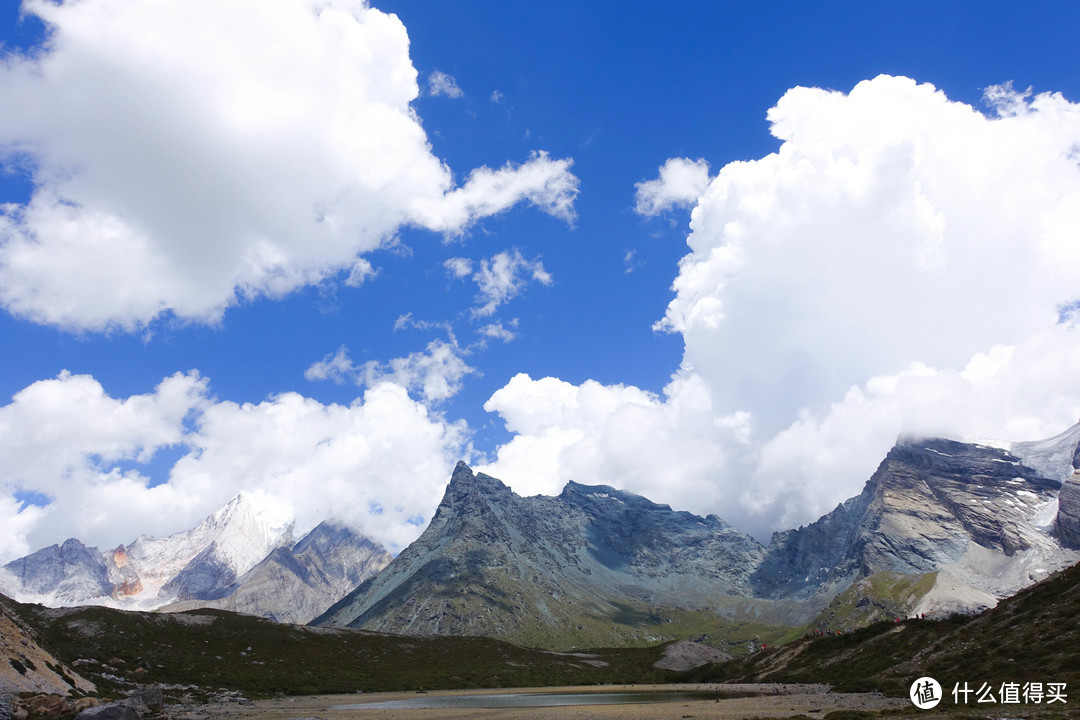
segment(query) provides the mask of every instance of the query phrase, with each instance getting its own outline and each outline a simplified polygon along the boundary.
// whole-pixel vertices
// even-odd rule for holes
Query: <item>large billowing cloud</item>
[[[377,383],[350,405],[325,405],[295,393],[280,394],[256,405],[214,401],[205,380],[194,373],[174,375],[162,381],[152,393],[121,399],[110,397],[93,377],[65,374],[27,386],[0,410],[0,545],[0,563],[73,536],[103,548],[130,541],[143,532],[160,535],[190,528],[241,489],[263,494],[292,506],[301,532],[328,518],[345,522],[397,551],[418,535],[438,503],[454,463],[468,450],[465,424],[448,422],[411,399],[403,386],[390,382]],[[171,446],[185,451],[164,482],[152,486],[144,471],[155,454]],[[44,507],[23,502],[28,496],[49,501]]]
[[[533,487],[554,488],[567,478],[621,485],[700,511],[714,511],[755,532],[806,522],[858,491],[900,431],[1027,439],[1055,434],[1080,417],[1080,333],[1067,317],[1080,297],[1080,107],[1057,94],[1026,95],[1004,85],[987,91],[987,112],[950,100],[933,86],[886,75],[861,83],[848,93],[800,87],[787,92],[767,115],[780,150],[756,161],[729,163],[699,194],[670,304],[656,327],[684,337],[684,360],[663,398],[634,401],[634,422],[621,421],[635,390],[516,378],[488,402],[516,434],[489,469],[511,479],[524,473]],[[648,214],[698,191],[671,178],[672,167],[705,175],[704,162],[668,162],[657,182],[639,184],[639,211]],[[557,459],[539,463],[543,445],[558,449]],[[683,435],[700,440],[683,448]]]
[[[536,380],[520,373],[490,398],[484,409],[499,413],[515,437],[499,449],[496,461],[479,468],[501,478],[522,494],[557,494],[569,478],[588,484],[607,484],[692,509],[732,508],[738,494],[717,484],[715,472],[736,465],[748,442],[748,415],[739,412],[723,415],[714,405],[699,375],[685,375],[673,380],[662,398],[628,385],[606,386],[591,380],[578,386],[550,377]]]
[[[536,153],[519,165],[475,169],[458,188],[448,167],[434,156],[411,103],[420,94],[406,31],[398,18],[368,7],[362,0],[220,0],[166,0],[154,3],[24,0],[23,9],[46,22],[49,40],[33,54],[6,57],[0,68],[0,162],[30,171],[35,189],[29,203],[0,208],[0,303],[13,314],[72,330],[139,327],[164,314],[210,323],[241,297],[281,295],[340,273],[362,280],[372,268],[360,255],[384,244],[403,225],[415,225],[454,235],[478,220],[524,200],[553,215],[572,221],[577,180],[569,171],[570,161]]]

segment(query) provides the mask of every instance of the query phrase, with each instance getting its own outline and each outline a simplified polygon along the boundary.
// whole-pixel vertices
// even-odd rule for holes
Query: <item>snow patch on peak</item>
[[[275,548],[293,544],[294,515],[289,507],[268,497],[243,492],[237,494],[231,502],[207,521],[214,520],[213,540],[216,559],[224,563],[239,576],[251,569]]]
[[[1033,468],[1045,477],[1064,482],[1071,476],[1074,470],[1073,464],[1080,439],[1080,421],[1060,434],[1044,440],[1025,442],[1014,442],[1009,444],[1008,451],[1021,458],[1025,465]]]
[[[610,493],[604,492],[594,492],[589,495],[592,497],[606,499],[610,499],[620,503],[625,504],[623,500],[615,496]]]

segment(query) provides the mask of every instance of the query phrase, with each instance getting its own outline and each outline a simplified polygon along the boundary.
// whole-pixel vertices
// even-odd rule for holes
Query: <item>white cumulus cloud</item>
[[[112,399],[93,377],[64,373],[54,379],[37,382],[19,392],[8,405],[0,407],[0,463],[6,470],[0,481],[0,563],[73,536],[106,549],[144,533],[162,535],[190,528],[242,489],[263,494],[291,506],[301,533],[327,518],[345,522],[397,551],[420,533],[438,503],[454,463],[468,452],[468,430],[463,422],[448,422],[409,397],[403,386],[387,381],[377,383],[350,405],[324,404],[291,392],[254,404],[214,401],[205,380],[194,373],[166,378],[152,393]],[[166,482],[152,486],[141,470],[158,450],[175,445],[188,451],[171,468]],[[40,493],[51,500],[45,507],[17,503],[16,493]]]
[[[541,446],[558,449],[557,458],[535,466],[529,486],[551,488],[568,479],[654,489],[655,499],[715,512],[757,533],[810,521],[859,490],[901,431],[1024,440],[1055,434],[1080,418],[1075,323],[1059,322],[1080,299],[1080,243],[1075,242],[1080,220],[1080,107],[1056,93],[1022,94],[1003,84],[987,91],[988,113],[949,99],[935,87],[905,78],[883,76],[860,83],[848,93],[809,88],[792,88],[767,114],[774,135],[782,141],[779,151],[757,160],[726,164],[700,193],[692,213],[687,254],[680,262],[670,305],[656,328],[683,336],[684,362],[662,397],[634,404],[639,421],[614,428],[590,420],[631,391],[619,385],[570,402],[565,398],[585,389],[553,380],[515,381],[494,395],[487,408],[500,414],[517,435],[500,449],[492,470],[509,478]],[[674,427],[690,434],[717,421],[728,430],[704,435],[696,452],[709,458],[695,467],[666,446],[679,447]],[[634,468],[624,468],[620,453],[647,446]],[[666,477],[670,466],[681,470],[668,482],[648,483],[647,477]],[[691,197],[658,191],[645,197]],[[699,403],[680,410],[678,399]],[[699,422],[682,424],[683,413]]]
[[[346,346],[341,346],[334,354],[326,356],[321,360],[314,363],[305,370],[304,377],[309,381],[329,380],[337,384],[343,384],[347,381],[355,380],[358,369],[349,356]]]
[[[25,0],[23,10],[45,21],[47,44],[30,55],[9,55],[0,69],[0,163],[30,172],[34,191],[28,203],[0,208],[0,304],[18,316],[72,330],[136,329],[164,314],[209,323],[242,298],[275,297],[347,271],[349,284],[359,284],[373,272],[360,256],[390,241],[399,227],[415,224],[442,233],[459,234],[474,221],[525,200],[545,212],[572,221],[577,184],[568,161],[537,154],[522,164],[473,170],[462,187],[455,187],[451,170],[434,155],[411,104],[420,94],[406,30],[397,17],[369,7],[361,0],[264,0],[256,7],[242,0],[165,0],[151,4],[88,0],[60,4],[42,0]]]
[[[515,436],[498,450],[496,460],[481,469],[503,479],[522,494],[558,494],[568,479],[590,484],[607,484],[642,494],[655,500],[709,512],[734,507],[738,495],[735,486],[726,490],[717,482],[716,469],[729,467],[746,448],[749,419],[745,413],[720,414],[713,405],[700,377],[691,374],[674,377],[662,398],[632,386],[608,386],[589,380],[579,386],[554,378],[533,379],[521,373],[494,394],[484,406],[489,412],[497,412]]]

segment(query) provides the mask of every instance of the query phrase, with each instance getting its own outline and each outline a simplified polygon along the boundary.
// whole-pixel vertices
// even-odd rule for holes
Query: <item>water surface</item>
[[[523,693],[471,694],[448,696],[425,696],[391,701],[334,706],[330,709],[351,710],[419,709],[482,708],[527,708],[590,705],[636,704],[710,700],[754,693],[690,692],[671,691],[667,692],[570,693]]]

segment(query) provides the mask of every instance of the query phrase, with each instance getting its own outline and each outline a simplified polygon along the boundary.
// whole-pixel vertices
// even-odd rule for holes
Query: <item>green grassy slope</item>
[[[920,599],[932,590],[937,576],[936,572],[918,575],[881,571],[858,580],[847,589],[835,597],[827,608],[811,623],[811,627],[823,630],[847,632],[878,622],[907,617]]]
[[[979,684],[986,682],[996,687],[1005,682],[1063,682],[1080,689],[1080,564],[1055,575],[1001,602],[997,607],[974,617],[956,616],[945,621],[917,620],[878,623],[856,631],[822,637],[805,637],[787,645],[718,665],[707,666],[680,676],[685,681],[707,681],[826,682],[843,691],[879,691],[905,697],[913,679],[930,674],[949,690],[957,683]]]

